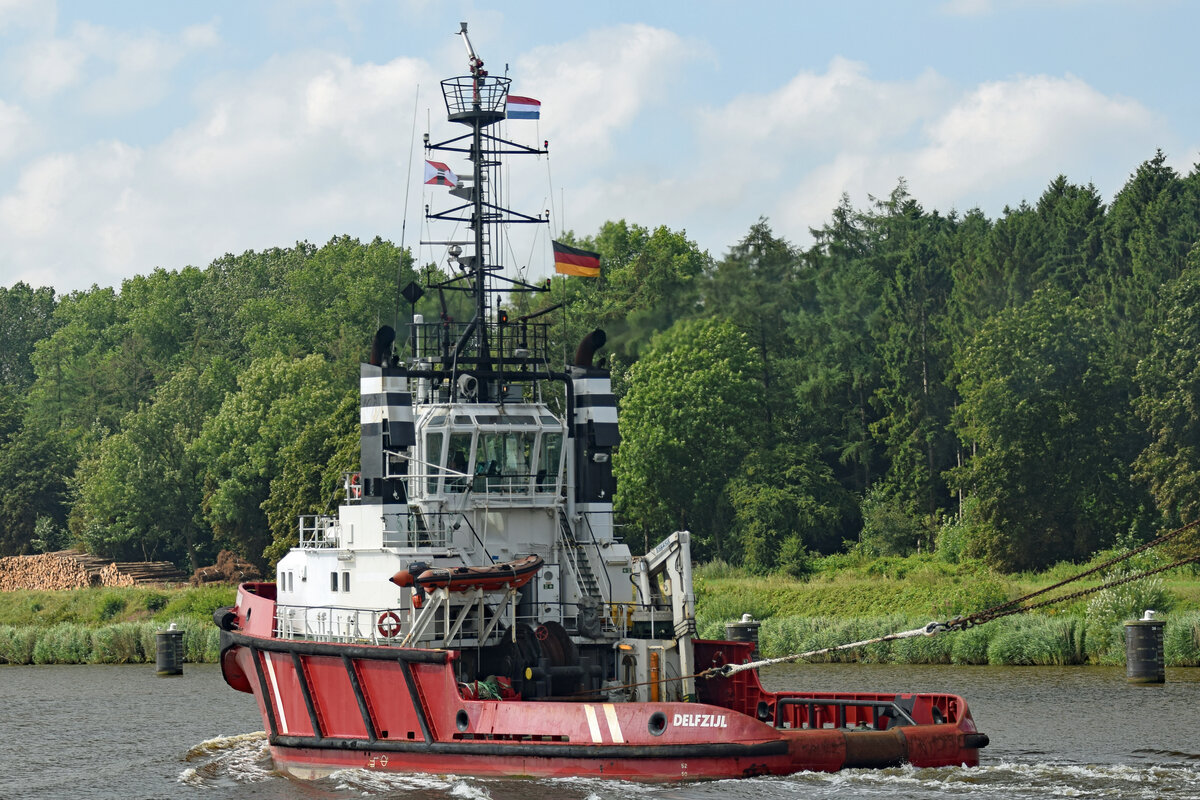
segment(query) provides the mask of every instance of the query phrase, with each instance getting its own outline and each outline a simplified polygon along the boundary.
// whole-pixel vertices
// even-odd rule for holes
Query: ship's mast
[[[493,279],[498,278],[507,284],[506,291],[545,291],[544,287],[498,276],[503,266],[492,262],[491,241],[501,225],[515,223],[547,223],[548,219],[520,214],[497,204],[500,156],[511,154],[544,154],[549,151],[517,144],[489,132],[488,128],[506,119],[510,78],[488,75],[470,40],[465,21],[460,29],[468,59],[468,75],[448,79],[441,82],[449,120],[469,127],[471,133],[433,144],[426,140],[426,150],[464,153],[472,164],[470,186],[462,185],[449,190],[451,195],[466,202],[443,211],[427,213],[427,219],[466,222],[472,234],[471,239],[462,243],[473,247],[474,253],[455,256],[470,279],[453,278],[433,288],[469,291],[474,295],[474,318],[455,344],[451,359],[456,364],[468,363],[481,371],[492,371],[498,366],[489,337],[490,326],[488,295],[503,291],[493,286]],[[479,401],[489,400],[489,388],[486,381],[479,383]],[[465,355],[473,341],[475,353]],[[451,255],[458,243],[452,244]]]
[[[468,56],[468,63],[473,86],[471,111],[468,119],[458,121],[470,124],[472,131],[472,144],[469,158],[473,165],[472,187],[474,248],[475,252],[474,268],[476,291],[476,330],[478,353],[485,366],[490,358],[487,333],[488,326],[482,323],[487,319],[486,291],[481,290],[485,285],[485,268],[488,254],[486,248],[488,241],[486,224],[484,220],[485,164],[483,145],[483,128],[504,118],[495,116],[497,111],[506,112],[509,79],[494,81],[489,88],[487,73],[475,52],[468,35],[467,23],[462,22],[460,31]],[[485,114],[484,96],[490,98]]]

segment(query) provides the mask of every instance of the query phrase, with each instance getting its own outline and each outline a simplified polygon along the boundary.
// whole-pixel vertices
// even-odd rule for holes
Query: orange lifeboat
[[[451,591],[464,591],[472,589],[495,590],[522,587],[534,577],[544,562],[539,555],[531,555],[511,561],[484,566],[466,566],[451,568],[434,568],[422,563],[413,564],[388,579],[399,587],[413,587],[423,592],[444,587]]]

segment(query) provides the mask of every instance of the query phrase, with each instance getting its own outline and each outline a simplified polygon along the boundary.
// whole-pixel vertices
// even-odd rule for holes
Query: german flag
[[[556,273],[560,274],[587,277],[600,277],[600,257],[598,253],[588,251],[572,247],[552,240]]]

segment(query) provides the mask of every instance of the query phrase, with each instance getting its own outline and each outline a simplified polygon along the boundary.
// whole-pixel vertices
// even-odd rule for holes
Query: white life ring
[[[377,629],[380,635],[385,638],[392,638],[399,634],[401,627],[400,619],[396,613],[392,611],[387,611],[380,614],[377,624]]]

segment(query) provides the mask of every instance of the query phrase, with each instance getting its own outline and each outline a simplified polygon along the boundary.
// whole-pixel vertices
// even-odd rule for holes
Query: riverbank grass
[[[67,664],[125,664],[152,663],[156,661],[157,635],[165,627],[153,622],[115,624],[92,629],[82,625],[68,622],[55,625],[49,628],[0,626],[0,664],[28,665]],[[206,625],[202,620],[195,619],[183,626],[185,661],[196,663],[215,663],[219,657],[219,631],[209,619]]]
[[[230,586],[207,586],[198,588],[159,589],[138,587],[85,589],[65,591],[20,591],[4,593],[5,603],[0,604],[0,664],[106,664],[151,663],[156,660],[156,634],[173,623],[184,632],[184,659],[193,663],[214,662],[219,658],[219,632],[211,619],[215,608],[234,604],[236,589]]]

